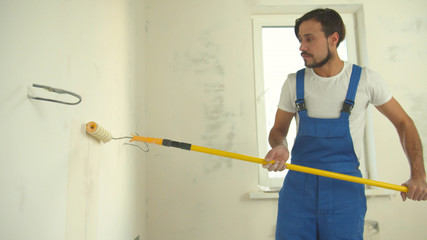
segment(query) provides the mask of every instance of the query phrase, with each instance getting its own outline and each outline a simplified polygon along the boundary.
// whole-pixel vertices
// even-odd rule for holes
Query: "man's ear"
[[[328,42],[330,47],[335,46],[336,48],[339,41],[340,37],[338,33],[336,32],[335,32],[328,37]]]

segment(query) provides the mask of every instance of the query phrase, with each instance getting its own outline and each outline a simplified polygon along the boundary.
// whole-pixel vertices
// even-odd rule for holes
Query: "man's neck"
[[[325,77],[331,77],[336,75],[340,73],[342,70],[344,66],[344,62],[338,57],[334,58],[331,58],[327,63],[322,66],[317,68],[313,68],[313,70],[318,76]]]

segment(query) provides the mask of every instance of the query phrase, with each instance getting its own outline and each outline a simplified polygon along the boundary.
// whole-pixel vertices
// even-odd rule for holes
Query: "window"
[[[299,43],[294,34],[294,21],[301,15],[290,15],[270,16],[253,16],[254,55],[256,91],[258,155],[263,158],[270,148],[268,142],[268,134],[274,123],[274,119],[283,83],[286,79],[287,75],[305,67],[299,51]],[[356,47],[356,43],[354,18],[352,14],[341,14],[346,26],[346,39],[339,46],[338,51],[341,59],[355,63],[358,63]],[[259,185],[270,190],[276,190],[281,187],[287,171],[277,173],[273,172],[269,172],[260,166],[259,173]],[[293,119],[291,124],[287,139],[290,151],[296,134],[296,127]],[[366,177],[365,170],[365,163],[361,160],[361,168],[362,172]]]

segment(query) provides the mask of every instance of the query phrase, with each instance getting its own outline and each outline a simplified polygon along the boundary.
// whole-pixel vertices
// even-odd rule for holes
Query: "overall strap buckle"
[[[345,100],[341,112],[345,112],[346,113],[351,114],[351,112],[354,106],[354,101],[349,100]]]
[[[307,110],[306,107],[304,99],[299,99],[295,101],[295,104],[298,112],[302,111],[306,111]]]

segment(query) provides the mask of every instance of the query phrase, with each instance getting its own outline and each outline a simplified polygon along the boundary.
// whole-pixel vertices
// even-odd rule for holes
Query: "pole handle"
[[[261,158],[249,156],[241,154],[224,151],[200,146],[193,145],[186,143],[177,142],[166,139],[152,138],[138,136],[134,136],[130,141],[139,141],[158,144],[160,145],[176,147],[188,150],[214,155],[246,161],[255,163],[260,164],[267,164],[266,160]],[[384,188],[398,191],[403,192],[408,192],[408,187],[372,180],[328,171],[292,164],[286,164],[286,168],[290,170],[331,178],[352,182]],[[271,163],[275,163],[272,160]]]

